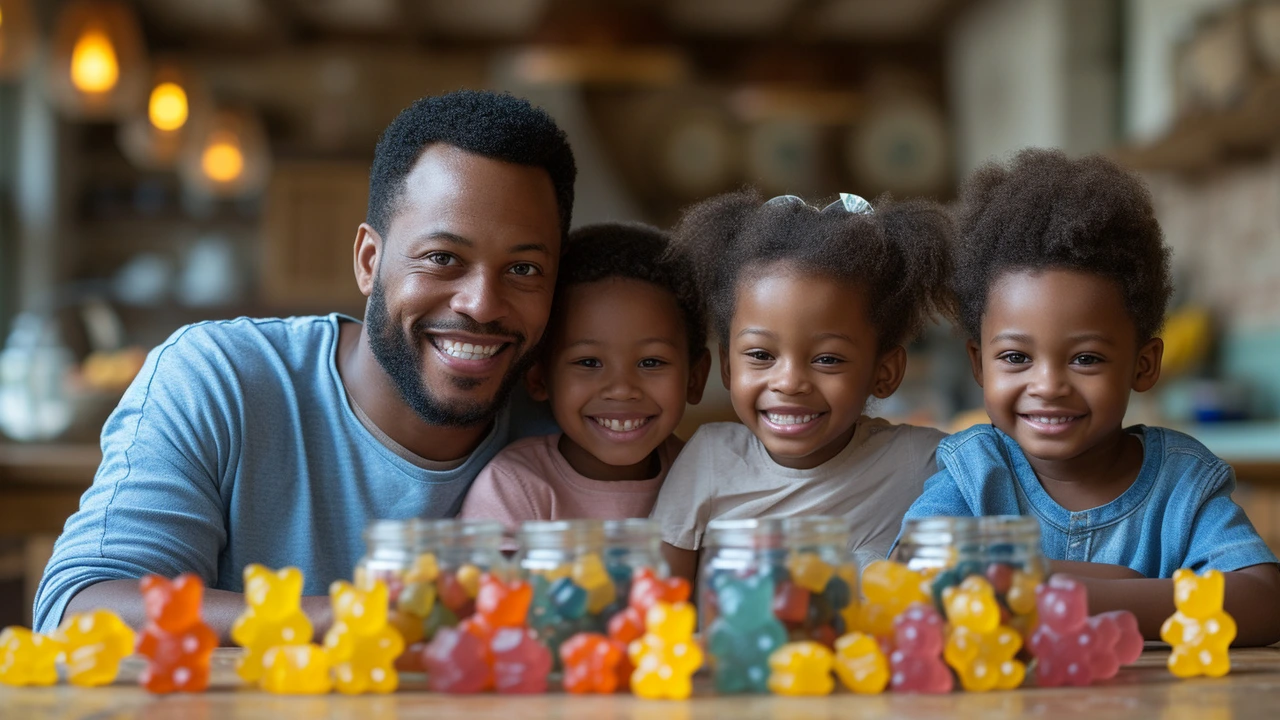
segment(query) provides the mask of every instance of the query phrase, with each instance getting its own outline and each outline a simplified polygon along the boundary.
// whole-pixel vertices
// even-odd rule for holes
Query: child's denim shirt
[[[926,481],[923,492],[904,517],[1008,515],[1034,515],[1041,523],[1043,552],[1050,559],[1125,565],[1150,578],[1169,578],[1177,568],[1233,570],[1278,560],[1230,496],[1236,485],[1233,470],[1192,437],[1166,428],[1135,426],[1128,431],[1142,434],[1145,458],[1136,480],[1123,494],[1103,506],[1071,513],[1054,501],[1042,487],[1020,447],[1012,438],[990,425],[981,425],[942,440],[937,451],[938,473]]]

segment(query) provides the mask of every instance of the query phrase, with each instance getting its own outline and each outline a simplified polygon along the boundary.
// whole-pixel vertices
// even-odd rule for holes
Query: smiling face
[[[1013,271],[1000,278],[990,289],[981,326],[981,344],[968,342],[975,378],[983,388],[985,407],[995,426],[1015,439],[1033,465],[1084,459],[1099,452],[1119,451],[1123,420],[1131,390],[1147,391],[1158,380],[1162,342],[1155,338],[1139,345],[1135,325],[1125,310],[1123,294],[1116,281],[1100,275],[1069,270]]]
[[[489,422],[532,360],[532,350],[544,331],[550,308],[561,239],[560,217],[552,184],[546,170],[493,160],[438,143],[427,148],[408,177],[385,239],[366,225],[360,231],[373,237],[377,254],[373,273],[361,288],[371,295],[365,317],[370,349],[404,401],[429,425],[467,427]]]
[[[790,468],[813,468],[836,456],[848,444],[869,396],[886,397],[896,390],[905,368],[905,354],[900,346],[880,354],[864,292],[821,276],[803,275],[774,264],[755,273],[745,273],[739,281],[727,348],[721,347],[721,370],[737,416],[760,439],[775,462]]]
[[[690,367],[687,333],[674,295],[649,282],[622,278],[608,279],[574,285],[562,290],[562,312],[550,340],[547,357],[531,374],[531,394],[536,398],[549,397],[554,416],[564,433],[559,449],[572,466],[585,477],[602,480],[643,479],[654,476],[652,452],[670,436],[681,419],[687,402],[698,402],[706,380],[707,358]]]

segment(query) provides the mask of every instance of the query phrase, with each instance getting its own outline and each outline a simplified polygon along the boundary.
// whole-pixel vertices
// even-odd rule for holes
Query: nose
[[[628,367],[610,369],[608,373],[602,395],[603,399],[627,401],[640,400],[643,394],[637,381],[634,368]]]
[[[1055,363],[1040,363],[1028,387],[1028,393],[1035,397],[1049,399],[1059,398],[1068,395],[1071,389],[1066,379],[1067,375],[1065,370]]]
[[[812,385],[808,377],[806,364],[784,360],[777,363],[774,367],[769,379],[769,389],[784,395],[800,395],[809,393],[812,389]]]
[[[503,288],[499,278],[482,268],[477,267],[455,283],[454,292],[450,301],[450,308],[455,312],[469,317],[478,323],[483,324],[503,319],[509,313],[509,306],[503,293]]]

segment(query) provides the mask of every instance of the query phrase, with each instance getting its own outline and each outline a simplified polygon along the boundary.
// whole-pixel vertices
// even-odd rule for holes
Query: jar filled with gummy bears
[[[388,590],[389,620],[401,633],[408,644],[422,638],[422,628],[435,600],[435,583],[438,572],[434,549],[452,521],[411,519],[407,520],[376,520],[365,529],[366,552],[354,568],[354,585],[361,590],[371,589],[375,581],[382,581]]]
[[[670,571],[661,553],[661,525],[655,520],[639,518],[604,521],[605,543],[605,567],[617,590],[616,604],[625,604],[628,598],[632,581],[638,573],[648,572],[658,578],[666,578]]]
[[[850,531],[846,520],[828,517],[800,517],[752,520],[714,521],[708,525],[699,578],[699,614],[718,693],[767,692],[768,658],[773,651],[788,641],[816,641],[831,648],[857,615],[858,571],[849,551]]]
[[[1042,552],[1039,522],[1033,516],[989,516],[985,517],[938,517],[910,519],[905,524],[891,559],[928,578],[935,606],[946,617],[946,599],[949,589],[969,588],[981,594],[993,593],[998,602],[1002,625],[1007,625],[1026,637],[1035,624],[1036,588],[1048,575],[1048,562]]]
[[[619,592],[605,566],[606,537],[604,523],[598,520],[565,520],[561,521],[532,521],[523,523],[519,533],[519,549],[515,561],[521,576],[531,584],[533,597],[528,616],[528,624],[557,659],[559,645],[578,632],[604,633],[608,622],[606,609],[619,601]]]

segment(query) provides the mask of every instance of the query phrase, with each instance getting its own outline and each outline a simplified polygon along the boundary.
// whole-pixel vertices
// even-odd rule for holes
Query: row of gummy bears
[[[707,630],[715,686],[720,692],[768,691],[791,695],[823,695],[835,689],[832,674],[856,693],[952,691],[956,678],[965,690],[1011,689],[1021,684],[1028,670],[1019,656],[1024,636],[1009,626],[1011,606],[1032,617],[1026,642],[1039,686],[1082,685],[1112,677],[1141,653],[1142,639],[1132,614],[1122,611],[1088,617],[1085,587],[1071,579],[1054,576],[1034,589],[1034,603],[1025,605],[1006,566],[991,565],[941,589],[940,608],[931,595],[939,581],[887,560],[870,564],[862,576],[864,602],[851,601],[842,611],[848,631],[830,646],[813,640],[790,642],[774,613],[773,580],[761,575],[715,581],[716,617]],[[321,646],[312,644],[313,627],[300,608],[303,575],[295,567],[276,571],[255,564],[245,568],[246,609],[233,627],[232,638],[246,650],[237,670],[243,679],[269,692],[289,694],[391,692],[398,687],[397,665],[427,672],[430,690],[441,692],[545,693],[553,666],[552,651],[528,621],[537,615],[533,583],[480,574],[475,583],[473,614],[405,651],[403,633],[388,621],[388,586],[376,580],[363,590],[339,580],[330,589],[334,621]],[[208,687],[210,658],[218,639],[199,616],[204,586],[197,577],[185,574],[172,581],[151,575],[140,581],[148,622],[140,637],[108,610],[72,615],[50,636],[11,626],[0,633],[0,684],[49,686],[57,681],[57,661],[65,663],[68,682],[85,687],[113,683],[122,659],[135,650],[149,660],[139,682],[150,692],[200,691]],[[573,693],[611,693],[624,688],[643,698],[687,698],[692,692],[691,676],[703,665],[703,652],[693,635],[696,618],[687,581],[661,578],[644,569],[637,571],[624,604],[608,622],[607,634],[581,631],[556,643],[564,690]],[[1222,610],[1224,583],[1219,571],[1175,573],[1176,613],[1163,624],[1162,638],[1173,646],[1168,668],[1178,677],[1228,673],[1227,648],[1235,636],[1235,622]]]

